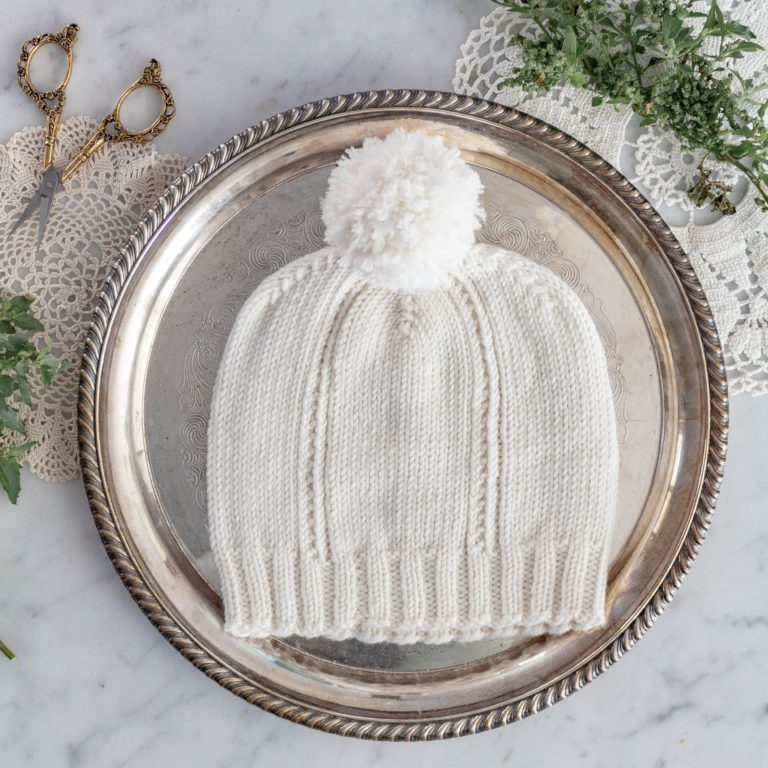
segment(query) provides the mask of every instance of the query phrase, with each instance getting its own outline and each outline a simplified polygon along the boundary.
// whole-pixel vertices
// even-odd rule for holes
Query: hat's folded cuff
[[[323,636],[339,640],[353,637],[366,642],[431,643],[588,630],[604,624],[608,555],[606,542],[571,542],[500,549],[421,551],[400,554],[383,550],[334,555],[330,560],[288,549],[242,553],[235,545],[226,549],[227,556],[218,560],[225,610],[225,630],[238,637],[295,636]]]

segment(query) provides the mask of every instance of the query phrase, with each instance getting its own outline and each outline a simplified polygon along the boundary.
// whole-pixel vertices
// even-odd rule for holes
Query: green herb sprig
[[[44,330],[43,326],[30,310],[34,300],[29,296],[17,295],[0,299],[0,434],[16,433],[26,438],[27,430],[19,411],[19,406],[22,402],[32,409],[34,405],[33,395],[36,389],[48,387],[53,378],[63,367],[62,363],[53,357],[48,346],[38,348],[33,339],[38,334]],[[16,503],[20,490],[20,459],[35,443],[29,439],[0,446],[0,484],[12,503]],[[0,652],[10,659],[15,658],[11,650],[0,640]]]
[[[510,42],[520,47],[522,65],[498,87],[519,86],[532,91],[548,90],[566,83],[594,91],[593,106],[605,103],[629,105],[641,118],[641,125],[658,125],[674,130],[686,151],[704,150],[696,183],[686,192],[696,205],[709,204],[711,208],[729,216],[737,210],[728,195],[733,188],[711,178],[711,160],[730,164],[750,180],[757,193],[755,200],[761,209],[768,212],[768,131],[764,122],[768,101],[758,97],[762,88],[736,71],[735,62],[747,54],[763,49],[748,26],[726,18],[717,0],[713,0],[707,14],[694,11],[694,0],[641,0],[616,4],[603,0],[494,0],[532,23],[533,33],[516,34]]]
[[[36,373],[43,388],[47,388],[56,374],[61,370],[62,364],[50,354],[50,346],[38,348],[32,338],[44,330],[42,323],[29,311],[34,299],[27,296],[17,295],[0,299],[0,433],[8,431],[27,436],[26,426],[19,412],[19,404],[23,403],[33,409],[33,374]],[[12,503],[16,503],[20,490],[20,459],[35,443],[30,440],[0,446],[0,484]]]

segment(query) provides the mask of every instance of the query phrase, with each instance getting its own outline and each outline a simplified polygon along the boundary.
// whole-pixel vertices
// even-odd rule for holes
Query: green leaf
[[[575,65],[577,61],[577,54],[578,44],[576,34],[572,28],[566,28],[563,33],[563,41],[562,50],[565,56],[567,63],[571,66]]]
[[[26,429],[24,423],[19,416],[18,412],[11,406],[4,402],[0,402],[0,429],[8,429],[22,434],[26,434]]]
[[[713,29],[716,29],[721,35],[725,35],[725,21],[723,13],[717,1],[718,0],[712,0],[712,5],[711,9],[713,20]]]
[[[17,503],[20,490],[20,464],[14,457],[6,455],[0,454],[0,484],[13,505]]]
[[[557,25],[562,28],[571,27],[575,27],[579,24],[579,19],[575,15],[569,14],[564,14],[557,16]]]
[[[24,376],[17,376],[17,382],[19,396],[24,403],[32,408],[32,393],[28,377]]]
[[[54,377],[66,368],[64,362],[51,357],[47,357],[39,364],[39,371],[42,383],[45,388],[49,387]]]
[[[29,440],[22,443],[15,444],[11,444],[4,449],[8,455],[17,458],[21,457],[24,454],[32,447],[37,444],[35,440]]]
[[[4,375],[0,375],[0,397],[6,398],[11,396],[15,388],[15,384],[14,379],[10,376],[2,374]]]
[[[25,330],[30,330],[38,332],[44,330],[44,327],[40,321],[32,315],[28,313],[21,313],[15,319],[15,323],[18,328]]]
[[[675,39],[683,27],[683,22],[678,16],[667,14],[662,19],[661,29],[663,38],[667,40]]]
[[[31,330],[19,330],[7,336],[5,340],[7,348],[16,353],[22,350],[26,346],[34,332]]]
[[[728,45],[723,50],[721,55],[725,58],[741,58],[743,53],[750,53],[763,50],[763,46],[755,42],[747,41],[741,41],[732,45]]]
[[[597,95],[592,98],[591,104],[593,108],[601,105],[604,101],[604,97],[600,95]]]
[[[730,20],[724,23],[723,27],[725,34],[735,37],[742,38],[746,40],[753,40],[755,37],[755,33],[747,26],[734,20]]]
[[[697,44],[697,40],[693,35],[691,31],[688,27],[682,27],[677,34],[674,39],[676,47],[683,50],[693,50]]]
[[[10,307],[17,312],[26,312],[35,300],[32,297],[24,295],[15,295],[10,300]]]
[[[568,77],[568,81],[576,87],[583,87],[587,82],[587,77],[583,73],[579,72],[573,72]]]

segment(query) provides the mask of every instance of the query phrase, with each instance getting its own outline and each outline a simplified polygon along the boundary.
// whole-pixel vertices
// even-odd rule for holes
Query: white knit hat
[[[605,357],[596,329],[578,296],[553,273],[518,254],[473,242],[482,215],[480,179],[440,137],[400,130],[347,152],[332,173],[323,206],[327,248],[294,261],[265,279],[244,304],[229,338],[215,384],[208,435],[208,498],[212,549],[221,577],[227,632],[244,637],[299,635],[395,642],[436,642],[587,629],[603,624],[609,544],[615,509],[618,455],[614,413]]]

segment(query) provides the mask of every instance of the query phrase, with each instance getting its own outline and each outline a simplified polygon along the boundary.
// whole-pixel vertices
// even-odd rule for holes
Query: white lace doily
[[[12,225],[40,182],[45,129],[41,126],[23,129],[0,148],[0,242],[4,243],[0,263],[0,291],[30,294],[36,299],[32,309],[46,327],[44,335],[52,345],[52,352],[67,365],[40,400],[35,411],[23,410],[30,438],[38,443],[26,454],[25,461],[34,473],[47,480],[68,480],[78,475],[76,408],[80,360],[84,338],[100,286],[121,247],[145,210],[188,163],[184,157],[159,155],[153,145],[108,142],[60,189],[55,197],[43,243],[36,253],[38,215],[11,234]],[[71,117],[62,122],[57,149],[57,167],[76,155],[97,124],[89,117]]]
[[[455,91],[518,108],[572,135],[621,170],[640,189],[663,216],[690,257],[711,304],[725,351],[731,393],[768,394],[768,215],[758,209],[744,179],[734,189],[738,212],[729,217],[694,209],[684,192],[694,181],[699,157],[682,151],[675,135],[655,127],[639,128],[639,122],[628,108],[609,105],[591,106],[593,93],[567,85],[547,93],[527,93],[519,88],[497,88],[519,64],[517,49],[509,44],[510,37],[522,27],[517,16],[500,7],[485,17],[461,48],[453,83]],[[768,47],[768,16],[760,3],[744,0],[721,0],[720,5],[729,15],[751,26],[762,45]],[[742,75],[764,81],[768,60],[768,50],[745,56],[738,64]],[[737,179],[722,167],[712,175],[733,183]]]

